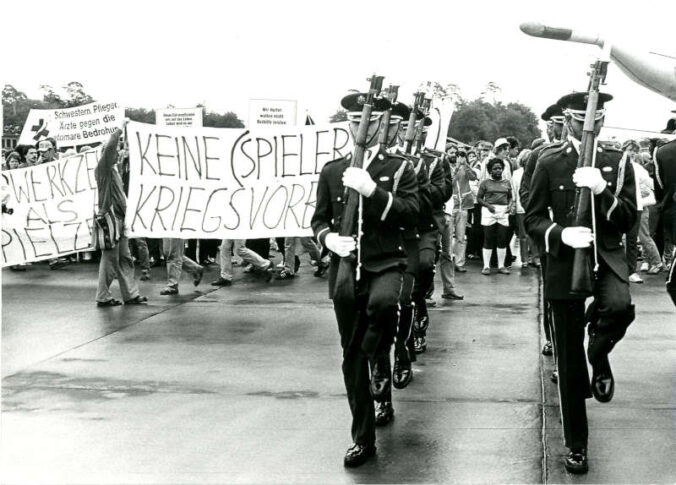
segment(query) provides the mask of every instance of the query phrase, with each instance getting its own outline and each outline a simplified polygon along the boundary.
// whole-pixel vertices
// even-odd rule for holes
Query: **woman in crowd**
[[[502,274],[511,274],[505,266],[506,249],[509,235],[509,214],[513,207],[513,199],[511,182],[502,178],[505,162],[498,158],[491,158],[487,164],[487,171],[490,176],[481,182],[478,192],[477,201],[482,206],[481,223],[484,229],[484,241],[482,253],[484,266],[482,271],[483,275],[490,275],[490,260],[493,250],[497,248],[498,266],[498,272]]]
[[[530,250],[528,237],[525,230],[524,222],[525,210],[520,200],[519,191],[524,170],[524,162],[531,151],[530,149],[525,149],[517,155],[516,163],[518,168],[514,171],[511,182],[513,194],[515,201],[515,214],[517,233],[519,244],[522,268],[527,268],[529,263],[529,254]],[[514,253],[515,248],[512,248],[512,252]]]

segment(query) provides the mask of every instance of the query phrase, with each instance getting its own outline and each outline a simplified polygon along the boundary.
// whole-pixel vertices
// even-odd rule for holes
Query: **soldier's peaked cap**
[[[367,99],[367,94],[363,93],[351,93],[342,98],[341,105],[344,109],[350,112],[361,112]],[[390,101],[384,98],[375,98],[373,104],[373,111],[385,111],[391,107]]]
[[[542,113],[541,118],[544,121],[550,121],[553,116],[563,116],[563,112],[562,107],[558,104],[553,104],[546,109],[544,113]]]
[[[411,109],[405,104],[400,102],[396,102],[392,107],[391,116],[397,116],[401,118],[407,122],[410,116]]]
[[[588,92],[573,92],[560,98],[557,103],[562,109],[567,109],[583,111],[586,110]],[[598,98],[597,111],[603,108],[605,103],[613,99],[612,95],[605,93],[599,93]]]

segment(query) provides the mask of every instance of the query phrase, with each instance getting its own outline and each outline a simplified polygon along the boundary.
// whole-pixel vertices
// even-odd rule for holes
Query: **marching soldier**
[[[547,123],[547,136],[550,142],[541,145],[533,150],[528,156],[525,162],[524,171],[519,191],[519,195],[523,206],[526,207],[529,197],[531,180],[539,158],[545,148],[560,142],[563,136],[564,130],[564,118],[562,108],[557,104],[553,104],[547,108],[540,118]],[[546,356],[553,355],[551,325],[551,310],[546,300],[543,303],[543,324],[546,340],[541,353]],[[545,282],[546,267],[546,258],[542,257],[540,261],[540,268],[543,278],[543,282]],[[556,384],[559,375],[554,371],[550,379]],[[542,255],[544,248],[537,247],[538,255]]]
[[[416,273],[418,256],[417,230],[414,224],[402,230],[403,243],[407,258],[406,268],[402,276],[402,287],[399,302],[399,315],[395,342],[394,359],[394,366],[392,370],[392,385],[398,389],[403,389],[409,384],[412,378],[412,371],[411,364],[415,358],[410,337],[414,313],[411,297]],[[386,143],[389,152],[393,147],[396,154],[396,143],[398,139],[398,133],[402,127],[406,129],[411,111],[404,103],[398,102],[392,108]],[[382,399],[375,404],[375,426],[385,426],[394,419],[391,386],[384,394]],[[419,172],[410,160],[408,161],[417,177],[417,190],[419,206],[421,193],[425,188],[425,174]],[[389,353],[381,356],[383,369],[392,369]]]
[[[375,454],[375,424],[373,399],[380,400],[392,381],[388,371],[380,368],[379,357],[389,353],[395,332],[397,307],[406,257],[400,228],[415,220],[418,210],[415,175],[403,157],[395,156],[377,148],[364,155],[364,168],[350,167],[350,156],[327,163],[323,168],[318,181],[316,208],[312,221],[312,228],[319,242],[332,252],[329,273],[329,294],[334,295],[340,258],[348,256],[356,249],[360,266],[360,278],[355,283],[355,297],[352,303],[334,300],[334,306],[343,348],[343,374],[352,416],[352,437],[354,444],[348,449],[344,459],[345,466],[352,467],[360,466]],[[339,235],[339,228],[344,208],[346,187],[356,190],[362,198],[360,247],[356,247],[355,237]],[[366,94],[355,93],[344,97],[340,104],[348,111],[351,134],[355,138]],[[391,105],[386,99],[375,99],[366,144],[367,149],[377,145],[382,112]],[[369,378],[369,363],[373,370]]]
[[[636,219],[635,184],[632,166],[624,159],[622,152],[598,146],[595,151],[595,165],[576,169],[586,106],[586,92],[566,95],[557,102],[564,110],[569,139],[544,149],[540,155],[531,185],[525,220],[527,231],[544,249],[546,258],[545,295],[551,306],[558,374],[558,384],[565,446],[570,450],[564,461],[566,469],[573,473],[586,473],[588,469],[587,450],[588,431],[585,402],[592,395],[601,402],[610,401],[614,390],[614,382],[607,355],[623,336],[635,315],[630,295],[625,255],[621,239]],[[571,293],[571,284],[574,249],[588,247],[593,243],[598,260],[598,269],[593,291],[594,301],[585,315],[585,296]],[[588,187],[593,195],[595,234],[585,227],[572,225],[576,187]],[[613,97],[600,93],[594,130],[597,135],[603,123],[604,113],[603,105]],[[584,352],[584,327],[588,320],[590,337],[587,356],[593,370],[591,392]]]
[[[429,324],[429,317],[425,296],[432,287],[435,273],[436,258],[440,232],[444,223],[444,204],[452,196],[452,183],[448,181],[450,170],[445,170],[443,155],[429,151],[422,151],[422,158],[429,183],[429,202],[424,209],[422,204],[418,222],[419,238],[418,242],[419,250],[418,270],[413,292],[413,298],[416,308],[416,316],[413,329],[415,353],[426,352],[426,335]]]

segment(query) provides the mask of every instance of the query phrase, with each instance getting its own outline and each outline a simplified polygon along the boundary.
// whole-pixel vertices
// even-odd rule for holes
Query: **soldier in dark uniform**
[[[587,93],[573,93],[558,100],[566,115],[567,140],[544,149],[540,155],[531,184],[525,219],[527,231],[543,247],[547,258],[545,296],[551,306],[559,378],[558,383],[565,446],[570,449],[564,460],[567,471],[584,474],[588,469],[587,450],[588,431],[585,402],[593,394],[601,403],[612,399],[614,382],[607,355],[625,333],[634,316],[629,289],[625,252],[622,246],[622,236],[634,224],[636,217],[636,190],[632,166],[619,151],[598,146],[595,152],[595,163],[590,167],[576,168]],[[571,284],[574,248],[589,247],[593,241],[598,263],[593,293],[594,301],[585,315],[585,295],[571,294]],[[589,187],[593,194],[596,234],[586,227],[572,225],[574,217],[573,209],[576,187]],[[584,352],[584,327],[588,320],[590,337],[587,356],[593,369],[591,394]],[[603,104],[613,98],[609,95],[600,93],[595,128],[597,134],[603,123]]]
[[[411,297],[418,264],[417,230],[414,223],[408,227],[402,229],[404,247],[407,257],[407,263],[402,280],[402,288],[399,301],[399,310],[394,356],[394,366],[392,374],[392,385],[398,389],[403,389],[409,384],[412,378],[412,362],[415,358],[410,337],[414,313]],[[397,156],[401,156],[396,145],[401,127],[406,128],[410,115],[410,108],[403,103],[398,102],[394,105],[391,112],[390,125],[388,129],[386,149]],[[383,426],[391,422],[394,418],[391,387],[385,391],[381,400],[375,403],[375,420],[376,426]],[[415,165],[409,160],[411,166],[418,178],[418,188],[419,206],[421,190],[425,190],[425,179],[421,179]],[[381,368],[386,370],[391,368],[389,353],[381,356]]]
[[[557,104],[553,104],[547,108],[540,118],[547,123],[547,136],[550,142],[541,145],[534,149],[527,157],[524,164],[524,170],[519,191],[520,199],[523,207],[526,207],[530,192],[530,184],[538,159],[545,148],[560,142],[564,133],[564,118],[562,108]],[[551,310],[546,300],[543,303],[543,324],[546,341],[542,350],[542,354],[548,356],[552,355]],[[546,272],[546,258],[541,257],[540,262],[540,267],[543,277],[543,283]],[[551,378],[552,382],[556,382],[558,378],[558,374],[554,371]],[[545,249],[536,245],[538,255],[542,255]]]
[[[344,461],[345,466],[359,466],[375,454],[375,424],[373,399],[380,399],[392,381],[389,373],[379,368],[378,357],[389,353],[396,330],[398,303],[406,257],[400,228],[415,220],[418,212],[415,175],[404,158],[391,155],[377,148],[365,154],[363,168],[350,167],[351,156],[327,163],[322,170],[318,182],[316,208],[312,220],[312,228],[319,242],[332,252],[329,273],[329,295],[333,297],[340,257],[346,257],[356,248],[360,265],[360,279],[355,282],[355,299],[351,302],[333,300],[343,349],[343,374],[352,416],[352,436],[354,444],[347,451]],[[358,248],[354,237],[338,235],[345,201],[345,186],[355,190],[360,194],[362,217],[360,243]],[[348,112],[351,132],[354,138],[366,95],[357,93],[346,96],[341,103]],[[377,145],[379,126],[383,110],[389,108],[390,102],[384,99],[375,99],[366,145],[368,149]],[[369,378],[369,364],[374,368]]]
[[[676,243],[676,140],[673,140],[655,150],[655,177],[659,186],[656,191],[656,195],[661,196],[662,216],[664,223],[665,234],[669,235],[673,243]],[[667,280],[667,291],[676,306],[676,250],[672,259],[670,271]],[[670,122],[676,122],[676,117]]]
[[[444,204],[452,194],[452,183],[447,183],[447,172],[444,168],[444,161],[443,154],[438,154],[425,150],[420,154],[425,165],[421,168],[426,172],[426,177],[429,181],[429,188],[426,192],[425,203],[421,200],[420,212],[417,224],[419,235],[418,245],[419,249],[418,269],[413,292],[413,299],[416,309],[415,321],[413,326],[414,348],[416,353],[425,352],[427,346],[426,335],[429,324],[429,315],[427,309],[426,295],[432,288],[434,278],[438,245],[440,238],[440,231],[443,227],[444,221]]]

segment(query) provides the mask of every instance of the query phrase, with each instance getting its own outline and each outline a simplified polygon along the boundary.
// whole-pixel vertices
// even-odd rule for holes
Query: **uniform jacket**
[[[574,217],[573,209],[576,190],[572,177],[577,165],[578,154],[572,142],[567,141],[548,147],[542,151],[531,183],[529,200],[526,207],[525,224],[527,232],[544,248],[547,255],[546,282],[546,299],[576,299],[582,297],[570,294],[574,250],[562,242],[561,235],[563,228],[573,225]],[[636,190],[633,169],[629,160],[621,165],[622,153],[614,149],[597,147],[596,165],[608,185],[601,194],[594,196],[597,228],[596,245],[599,256],[623,281],[627,281],[627,266],[624,248],[622,244],[622,235],[631,229],[636,219]]]
[[[443,230],[444,222],[444,209],[445,203],[452,197],[452,177],[450,163],[444,158],[437,157],[423,153],[423,159],[425,163],[430,184],[430,196],[431,214],[420,214],[419,232],[438,231]]]
[[[430,191],[430,183],[425,162],[418,157],[402,155],[408,159],[408,162],[416,177],[417,185],[417,193],[419,205],[419,212],[415,222],[408,226],[402,228],[404,240],[410,241],[419,239],[419,226],[425,227],[429,223],[424,220],[426,213],[428,218],[432,219],[432,205]]]
[[[521,203],[524,208],[527,206],[530,190],[530,185],[537,163],[537,161],[540,155],[545,148],[552,146],[552,143],[546,143],[537,147],[529,153],[526,160],[524,163],[524,169],[519,188],[519,196]]]
[[[375,192],[371,197],[363,197],[363,215],[361,244],[359,249],[362,267],[367,271],[378,272],[397,266],[406,267],[407,259],[403,244],[402,227],[409,227],[414,224],[418,215],[419,207],[415,174],[405,158],[380,151],[366,169],[377,185]],[[339,232],[345,201],[345,189],[342,182],[343,171],[350,166],[351,155],[326,163],[321,172],[317,188],[317,198],[315,211],[311,222],[314,233],[320,243],[324,246],[326,235],[330,232]],[[355,234],[358,227],[355,222]]]
[[[676,139],[655,150],[655,178],[657,182],[655,189],[655,194],[657,198],[657,202],[662,204],[662,209],[665,220],[665,228],[671,231],[672,241],[676,240]]]

